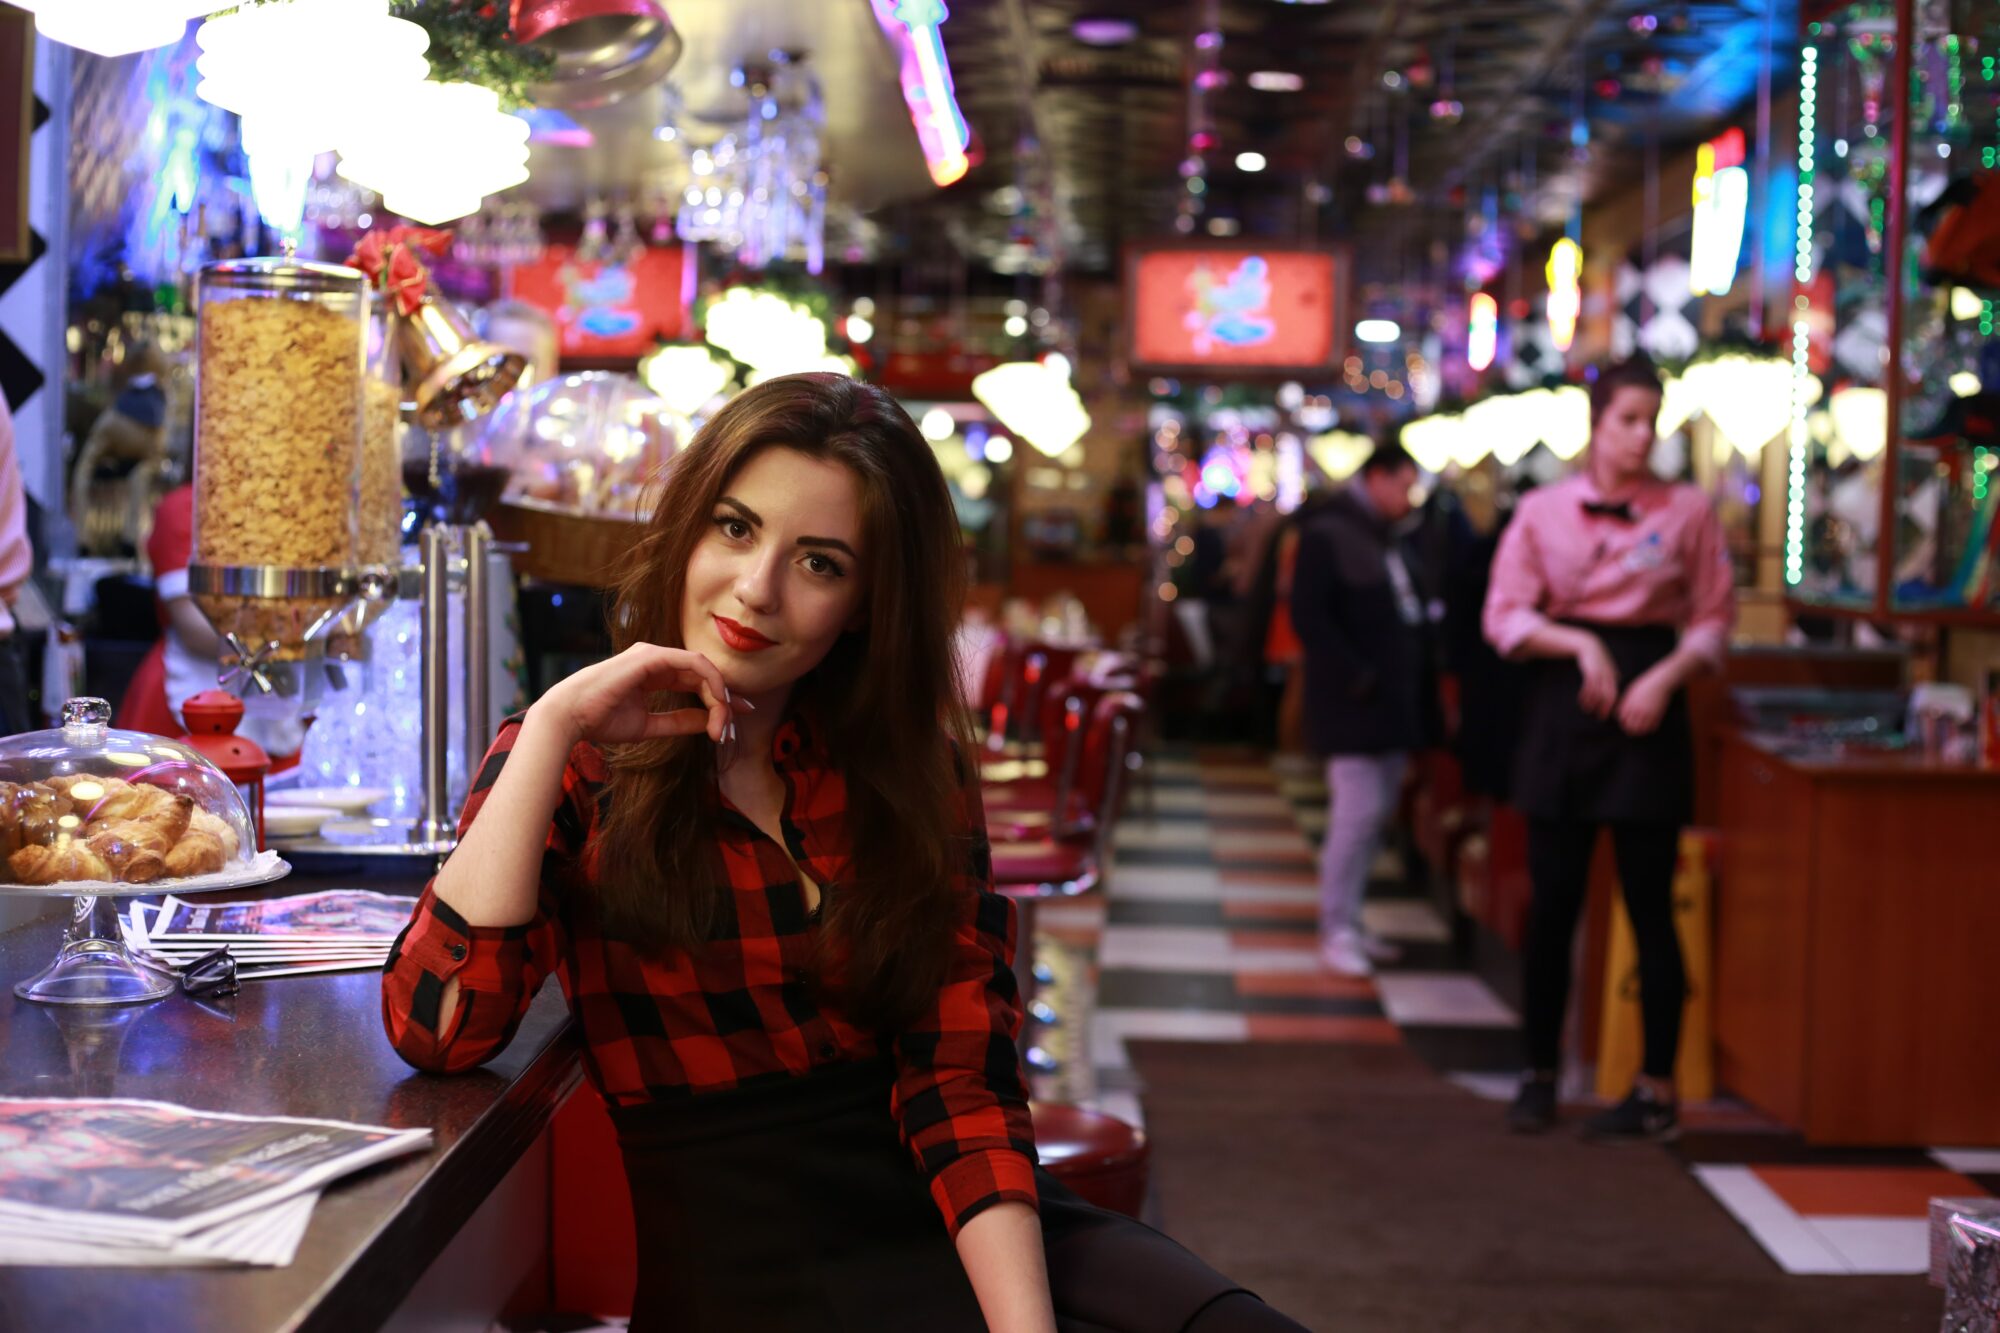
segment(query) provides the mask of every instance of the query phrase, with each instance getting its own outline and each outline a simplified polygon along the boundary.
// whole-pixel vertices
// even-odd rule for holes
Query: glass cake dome
[[[26,998],[75,1003],[114,1003],[166,994],[175,978],[127,953],[115,900],[151,892],[181,894],[264,882],[283,873],[283,861],[258,855],[251,814],[239,787],[209,760],[180,740],[110,727],[112,708],[103,699],[75,698],[63,704],[61,727],[0,738],[0,895],[62,895],[76,899],[75,918],[53,967],[15,989]]]

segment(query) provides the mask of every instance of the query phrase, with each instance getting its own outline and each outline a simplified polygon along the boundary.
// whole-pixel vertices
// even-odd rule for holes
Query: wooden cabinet
[[[1718,804],[1722,836],[1715,937],[1715,1022],[1718,1075],[1724,1086],[1819,1144],[1935,1146],[2000,1145],[2000,990],[1992,983],[1995,943],[2000,940],[2000,771],[1947,767],[1900,756],[1789,758],[1751,738],[1733,734],[1724,741]]]

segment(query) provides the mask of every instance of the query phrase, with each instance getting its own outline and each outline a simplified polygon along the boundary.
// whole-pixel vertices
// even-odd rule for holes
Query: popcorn
[[[222,566],[345,567],[354,563],[361,400],[361,328],[353,319],[316,303],[289,299],[242,299],[206,305],[201,315],[196,484],[195,561]]]
[[[401,404],[399,387],[371,375],[364,380],[363,428],[357,554],[359,564],[398,566],[400,559],[403,496],[400,447],[397,428]]]

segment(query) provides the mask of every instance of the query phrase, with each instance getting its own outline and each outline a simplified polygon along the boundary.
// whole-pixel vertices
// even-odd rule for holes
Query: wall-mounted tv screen
[[[1196,374],[1204,372],[1311,374],[1335,368],[1345,348],[1344,313],[1348,271],[1345,251],[1236,243],[1201,245],[1179,242],[1133,247],[1125,266],[1129,358],[1136,371]]]
[[[628,263],[579,261],[571,247],[551,244],[539,262],[513,268],[509,294],[546,311],[558,322],[561,355],[566,359],[609,361],[640,358],[659,341],[681,341],[689,336],[690,326],[684,249],[678,245],[648,247]]]

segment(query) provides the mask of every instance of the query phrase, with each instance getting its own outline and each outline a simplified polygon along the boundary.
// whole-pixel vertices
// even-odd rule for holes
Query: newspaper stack
[[[124,928],[129,946],[176,970],[226,944],[235,959],[237,979],[243,981],[298,974],[383,967],[394,941],[411,915],[412,899],[359,890],[334,890],[251,902],[213,904],[168,896],[155,907],[141,900],[131,903]]]
[[[430,1129],[400,1130],[328,1120],[232,1115],[149,1101],[0,1098],[0,1263],[24,1265],[285,1265],[292,1262],[321,1189],[339,1178],[386,1159],[430,1148]]]

